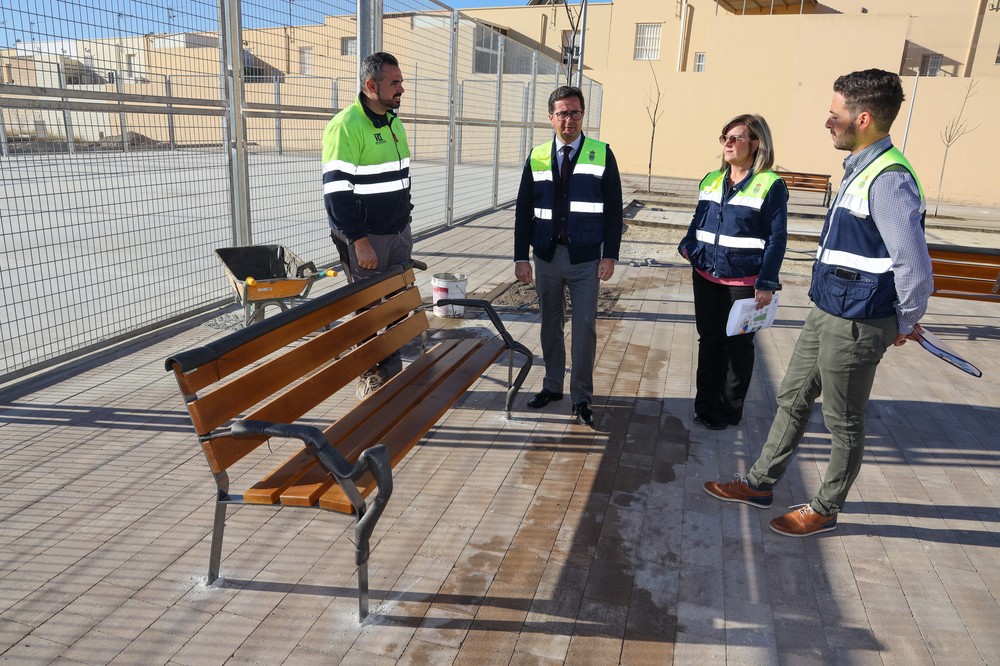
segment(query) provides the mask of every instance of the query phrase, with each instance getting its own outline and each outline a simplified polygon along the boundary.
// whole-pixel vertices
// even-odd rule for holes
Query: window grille
[[[636,60],[659,60],[661,24],[646,24],[638,23],[636,27],[634,58]]]
[[[696,52],[694,62],[694,72],[705,72],[705,64],[706,56],[705,52]]]
[[[300,74],[305,75],[313,75],[313,47],[302,47],[300,50]]]
[[[938,76],[941,68],[942,60],[942,55],[938,54],[926,54],[922,56],[920,68],[920,76]]]
[[[341,56],[353,56],[357,54],[357,42],[356,37],[343,37],[341,40]]]

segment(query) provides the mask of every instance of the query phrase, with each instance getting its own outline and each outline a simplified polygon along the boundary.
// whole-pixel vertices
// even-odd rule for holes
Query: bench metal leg
[[[218,578],[220,568],[223,538],[226,514],[228,504],[221,501],[217,501],[215,511],[212,540],[211,545],[208,578],[208,584],[210,585]]]
[[[359,603],[359,622],[364,621],[369,611],[368,563],[364,562],[358,566],[358,581]]]

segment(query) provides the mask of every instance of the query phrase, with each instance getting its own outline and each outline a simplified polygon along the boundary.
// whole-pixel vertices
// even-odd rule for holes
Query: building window
[[[565,66],[579,64],[580,42],[580,33],[565,29],[562,33],[562,64]]]
[[[942,55],[938,54],[926,54],[922,56],[920,68],[920,76],[938,76],[940,71],[942,62]]]
[[[300,70],[300,74],[305,75],[313,75],[313,47],[303,47],[299,49]]]
[[[128,78],[136,78],[137,74],[135,68],[135,54],[127,54],[123,57],[125,58],[124,62],[125,76]]]
[[[3,69],[3,78],[2,83],[7,84],[14,84],[12,65],[10,64],[4,64]]]
[[[705,52],[696,52],[694,60],[694,72],[705,72],[705,62],[706,56]]]
[[[473,61],[474,60],[474,73],[497,73],[499,60],[499,46],[500,34],[489,26],[482,24],[476,24],[476,30]]]
[[[356,37],[343,37],[341,40],[341,56],[355,56],[357,53],[357,42]]]
[[[659,60],[661,24],[641,24],[636,24],[634,60]]]

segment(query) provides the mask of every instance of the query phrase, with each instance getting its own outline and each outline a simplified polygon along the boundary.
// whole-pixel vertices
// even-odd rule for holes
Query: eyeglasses
[[[579,110],[575,110],[571,111],[563,111],[555,112],[553,115],[557,117],[558,119],[563,120],[569,119],[578,120],[582,118],[583,112]]]
[[[730,143],[736,144],[745,142],[749,140],[749,137],[745,136],[731,135],[719,135],[719,141],[721,145],[726,145]]]

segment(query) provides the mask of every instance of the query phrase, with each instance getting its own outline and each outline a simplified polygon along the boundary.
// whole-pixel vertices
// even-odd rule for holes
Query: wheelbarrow
[[[224,265],[227,278],[236,293],[238,302],[244,307],[246,325],[261,321],[268,305],[275,305],[284,311],[294,306],[297,300],[306,298],[314,281],[323,277],[331,277],[337,274],[333,269],[318,270],[313,262],[305,262],[290,250],[280,245],[263,245],[223,248],[214,251]]]

